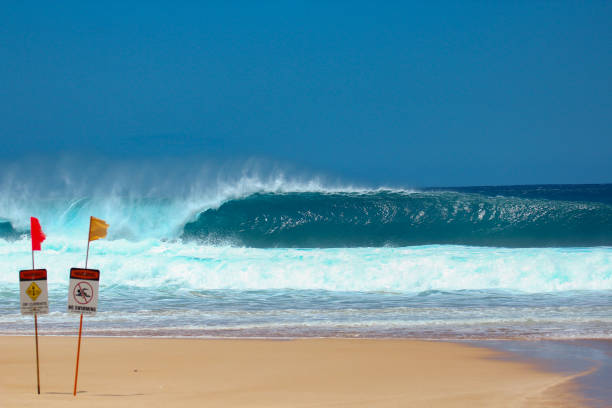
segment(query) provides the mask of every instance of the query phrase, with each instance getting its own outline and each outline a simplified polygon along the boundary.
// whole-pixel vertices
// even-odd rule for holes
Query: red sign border
[[[90,280],[95,281],[99,281],[100,271],[95,269],[77,268],[71,268],[70,273],[70,279]]]
[[[47,280],[47,270],[45,269],[32,269],[28,270],[21,270],[19,271],[19,275],[20,281],[28,281],[43,280]]]

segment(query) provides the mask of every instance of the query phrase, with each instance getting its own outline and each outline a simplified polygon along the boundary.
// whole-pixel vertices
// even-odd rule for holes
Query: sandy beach
[[[0,337],[0,407],[66,407],[75,406],[100,407],[181,407],[185,406],[230,407],[505,407],[581,407],[579,396],[572,394],[571,376],[543,371],[534,365],[500,358],[504,355],[487,349],[452,343],[403,340],[320,339],[288,340],[226,340],[115,338],[83,338],[78,393],[76,399],[72,394],[76,346],[75,337],[40,337],[41,395],[37,396],[33,337]]]

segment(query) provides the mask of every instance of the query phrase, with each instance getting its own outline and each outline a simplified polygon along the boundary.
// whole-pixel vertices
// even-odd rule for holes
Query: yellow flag
[[[109,226],[104,220],[99,219],[92,216],[90,220],[89,241],[97,240],[106,237],[107,233],[107,230]]]

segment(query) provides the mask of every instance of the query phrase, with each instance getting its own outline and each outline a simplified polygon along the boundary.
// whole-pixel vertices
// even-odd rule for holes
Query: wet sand
[[[7,407],[141,407],[376,407],[574,407],[582,405],[571,380],[577,374],[546,371],[528,362],[503,359],[503,353],[466,344],[405,340],[333,339],[273,340],[229,340],[118,338],[83,338],[77,398],[72,396],[76,347],[76,337],[40,337],[41,395],[36,395],[34,341],[32,337],[0,337],[0,407]]]
[[[596,339],[583,339],[579,340],[496,340],[470,341],[466,343],[481,347],[492,348],[509,354],[504,354],[502,358],[534,363],[547,370],[576,376],[573,381],[575,391],[583,396],[583,401],[592,407],[603,408],[612,406],[612,345],[612,340]]]

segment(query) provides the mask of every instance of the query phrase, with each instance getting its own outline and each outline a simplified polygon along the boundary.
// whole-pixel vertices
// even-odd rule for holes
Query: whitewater
[[[17,271],[32,266],[27,224],[30,216],[38,216],[48,237],[36,258],[36,266],[48,269],[51,313],[39,320],[45,334],[73,334],[79,322],[65,311],[69,268],[84,266],[88,219],[91,214],[110,223],[109,238],[92,243],[89,266],[101,270],[99,314],[86,320],[86,333],[105,336],[293,337],[330,336],[448,338],[612,338],[612,185],[481,187],[434,189],[359,188],[326,184],[318,180],[298,181],[276,176],[265,178],[242,174],[237,178],[177,187],[178,182],[143,186],[136,175],[132,189],[123,176],[123,185],[98,183],[95,188],[70,180],[29,179],[25,184],[5,177],[0,198],[0,334],[30,334],[32,320],[19,314]],[[101,181],[114,179],[106,174]]]

